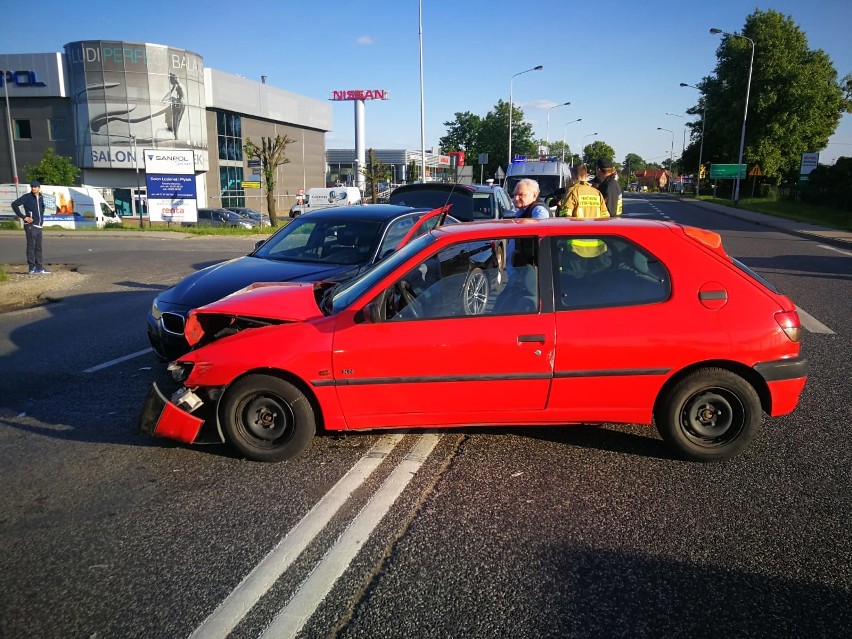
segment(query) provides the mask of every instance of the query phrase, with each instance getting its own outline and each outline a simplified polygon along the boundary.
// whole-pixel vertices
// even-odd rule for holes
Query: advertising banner
[[[146,178],[147,193],[149,198],[169,199],[180,198],[180,199],[189,198],[195,199],[197,197],[196,188],[196,184],[194,176],[175,175],[156,175],[148,174]]]
[[[75,162],[84,168],[135,168],[132,147],[155,146],[159,149],[189,149],[197,151],[201,162],[195,164],[200,171],[207,171],[207,151],[206,105],[203,58],[189,51],[159,45],[105,40],[75,41],[64,46],[68,72],[68,94],[71,99],[76,153]]]
[[[165,222],[169,223],[192,222],[197,222],[197,200],[194,198],[152,198],[149,193],[148,201],[147,199],[149,218],[151,222]]]
[[[819,160],[819,153],[809,152],[811,153],[803,153],[801,161],[799,179],[799,185],[802,186],[808,183],[810,173],[818,166]]]

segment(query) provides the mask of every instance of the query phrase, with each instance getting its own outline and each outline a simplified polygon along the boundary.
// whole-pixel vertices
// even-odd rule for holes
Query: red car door
[[[356,323],[348,313],[334,331],[333,374],[343,412],[350,428],[518,423],[532,419],[544,409],[551,383],[555,339],[553,314],[539,312],[537,289],[524,298],[526,306],[499,305],[501,295],[512,292],[502,273],[500,282],[493,262],[480,265],[473,261],[492,249],[492,242],[479,242],[477,247],[452,247],[425,261],[374,299],[384,312],[378,321]],[[397,287],[405,282],[411,284],[415,302],[395,315],[389,310]],[[466,302],[461,293],[469,290],[478,281],[487,292],[487,300],[479,307]],[[429,271],[440,271],[440,277],[430,280]]]

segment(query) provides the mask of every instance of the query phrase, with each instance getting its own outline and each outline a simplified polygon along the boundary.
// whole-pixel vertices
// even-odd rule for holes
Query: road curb
[[[690,198],[678,198],[679,201],[689,203],[734,218],[747,221],[805,239],[815,239],[840,248],[852,248],[852,233],[845,231],[808,223],[785,219],[753,211],[725,206],[711,202],[707,202]]]

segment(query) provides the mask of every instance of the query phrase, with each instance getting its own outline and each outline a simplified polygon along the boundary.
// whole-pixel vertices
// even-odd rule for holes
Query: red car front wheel
[[[220,404],[220,419],[223,430],[229,442],[245,456],[256,461],[277,462],[293,458],[307,448],[316,432],[316,420],[313,408],[306,396],[295,386],[277,377],[261,374],[252,374],[240,379],[228,388]]]

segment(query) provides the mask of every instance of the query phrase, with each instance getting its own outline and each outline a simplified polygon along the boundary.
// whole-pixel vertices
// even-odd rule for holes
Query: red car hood
[[[315,289],[321,285],[313,283],[261,283],[253,284],[210,304],[197,308],[190,312],[185,329],[185,336],[190,345],[197,343],[204,334],[202,323],[205,316],[245,317],[283,322],[298,322],[323,317],[317,303]]]

